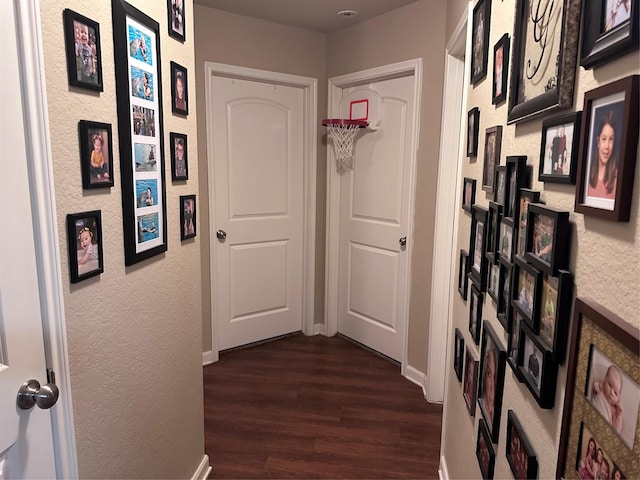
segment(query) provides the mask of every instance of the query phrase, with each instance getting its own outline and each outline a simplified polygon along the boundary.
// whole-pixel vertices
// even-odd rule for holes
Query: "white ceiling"
[[[414,2],[415,0],[194,0],[196,4],[287,25],[324,33],[329,33],[398,8]],[[357,16],[346,18],[338,16],[337,12],[343,10],[354,10],[358,12]]]

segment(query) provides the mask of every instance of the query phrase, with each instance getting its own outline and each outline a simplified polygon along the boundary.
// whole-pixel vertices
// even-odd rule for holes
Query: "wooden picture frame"
[[[586,92],[584,98],[576,188],[575,211],[581,213],[612,221],[625,222],[629,221],[633,194],[633,186],[636,166],[639,129],[639,75],[633,75]]]
[[[465,366],[463,388],[463,397],[468,410],[471,417],[475,417],[477,394],[477,385],[479,361],[475,359],[469,346],[467,346],[465,356]]]
[[[101,92],[103,91],[103,85],[101,51],[100,32],[99,23],[69,9],[63,11],[65,47],[67,66],[68,82],[70,86]]]
[[[160,44],[159,23],[123,0],[112,0],[112,9],[118,124],[125,257],[125,265],[129,266],[167,251],[167,234],[164,147]],[[132,82],[137,76],[135,69],[147,72],[154,77],[154,94],[149,98],[142,98],[129,92]],[[137,194],[142,184],[155,184],[156,198],[153,205],[137,202]]]
[[[177,181],[188,180],[188,148],[187,135],[173,132],[170,132],[170,145],[171,159],[172,181]]]
[[[582,23],[582,37],[581,60],[580,65],[588,69],[608,63],[613,60],[638,48],[640,44],[638,5],[637,0],[625,1],[590,0],[589,2],[583,2]],[[612,2],[616,10],[615,15],[610,6]],[[625,5],[630,8],[627,11]]]
[[[467,118],[467,147],[466,156],[470,158],[477,157],[479,136],[480,112],[479,107],[475,107],[468,111]]]
[[[499,165],[495,167],[494,192],[494,201],[499,204],[503,206],[503,215],[504,213],[504,207],[507,199],[506,192],[507,178],[506,165]]]
[[[541,146],[538,178],[540,182],[552,183],[575,184],[578,153],[578,144],[581,126],[582,111],[543,120],[542,127]]]
[[[510,467],[515,479],[519,480],[536,479],[538,474],[538,463],[536,454],[531,445],[524,431],[513,410],[508,410],[507,415],[507,440],[505,454]]]
[[[640,465],[637,458],[637,446],[640,442],[640,426],[637,422],[640,398],[640,330],[593,300],[578,297],[575,302],[572,326],[562,421],[556,473],[557,478],[572,478],[577,476],[580,468],[580,458],[588,439],[593,438],[598,447],[602,448],[610,466],[610,472],[614,473],[614,466],[621,472],[624,478],[640,478]],[[622,406],[622,429],[615,428],[603,415],[591,396],[592,380],[609,372],[606,364],[598,366],[593,362],[595,352],[600,352],[602,358],[619,370],[625,382],[620,395]]]
[[[495,460],[495,453],[487,426],[484,420],[480,419],[479,421],[477,438],[476,453],[481,473],[483,479],[490,480],[494,478]]]
[[[461,331],[456,327],[454,334],[454,350],[453,363],[454,371],[459,382],[462,382],[463,367],[464,357],[464,337]]]
[[[468,253],[465,249],[461,249],[459,259],[458,286],[458,291],[464,301],[467,301],[468,291],[468,278],[467,278],[469,266],[468,263]]]
[[[526,248],[527,222],[528,220],[528,208],[531,203],[540,203],[540,192],[525,188],[519,188],[519,202],[518,217],[519,221],[515,228],[516,228],[514,244],[514,255],[524,255]]]
[[[557,380],[557,375],[558,365],[553,359],[553,352],[549,349],[540,341],[538,336],[528,327],[526,322],[520,324],[519,352],[518,369],[525,384],[535,399],[541,409],[552,409],[554,405]]]
[[[496,264],[498,262],[499,254],[499,228],[502,216],[502,205],[490,200],[489,205],[487,221],[488,228],[487,237],[486,255],[490,265]]]
[[[103,259],[101,214],[100,210],[91,211],[73,214],[67,214],[66,220],[68,247],[68,256],[70,271],[70,283],[76,283],[101,274],[104,272],[104,259]]]
[[[514,38],[511,63],[512,67],[507,124],[511,124],[529,120],[541,114],[572,107],[575,81],[580,24],[580,0],[561,0],[556,8],[548,8],[548,4],[539,1],[517,0],[514,31],[519,33]]]
[[[508,82],[508,75],[510,40],[509,35],[505,33],[494,46],[493,67],[492,98],[492,105],[498,105],[505,101],[507,97]]]
[[[500,163],[502,135],[502,126],[498,125],[486,129],[485,139],[483,167],[482,188],[484,191],[493,192],[494,188],[495,173],[495,169]]]
[[[528,208],[527,231],[526,243],[524,256],[532,265],[550,275],[555,275],[561,269],[566,269],[569,263],[570,231],[569,212],[559,210],[549,206],[538,203],[531,203]]]
[[[481,291],[484,292],[486,289],[486,271],[487,267],[486,250],[487,223],[488,211],[487,209],[476,204],[472,209],[472,222],[470,244],[469,252],[470,254],[469,265],[470,277],[478,284]]]
[[[475,203],[476,184],[476,180],[472,178],[465,177],[463,180],[462,199],[462,209],[470,213],[472,212],[472,208]]]
[[[507,332],[509,332],[511,327],[513,311],[511,304],[512,279],[513,269],[512,265],[501,261],[500,264],[500,273],[497,310],[497,317],[500,323]]]
[[[483,323],[482,331],[481,358],[478,393],[478,403],[483,417],[487,423],[487,428],[493,442],[498,444],[501,416],[504,378],[505,374],[506,352],[502,346],[495,331],[489,322],[485,320]]]
[[[170,63],[172,112],[181,115],[187,116],[189,112],[188,77],[187,68],[182,66],[175,62],[171,61]]]
[[[573,291],[573,275],[568,271],[560,269],[557,276],[543,275],[540,295],[539,322],[539,336],[541,340],[553,353],[553,360],[560,365],[564,363],[566,348],[570,313]]]
[[[487,73],[491,10],[491,0],[479,0],[476,4],[473,10],[472,27],[471,73],[470,83],[475,86],[486,77]]]
[[[513,278],[512,305],[521,312],[525,321],[534,332],[538,334],[540,317],[539,310],[541,291],[542,273],[526,261],[521,257],[516,256],[513,265]]]
[[[108,188],[114,186],[113,165],[112,128],[111,124],[80,120],[78,124],[81,168],[83,189]]]
[[[472,280],[469,303],[469,316],[468,329],[476,345],[480,344],[480,336],[482,324],[482,313],[484,300],[484,296],[476,284]]]
[[[197,232],[197,225],[196,198],[196,194],[190,195],[180,196],[180,226],[181,240],[183,241],[195,237]]]
[[[168,26],[168,32],[170,36],[182,42],[186,41],[185,8],[185,0],[167,0]]]

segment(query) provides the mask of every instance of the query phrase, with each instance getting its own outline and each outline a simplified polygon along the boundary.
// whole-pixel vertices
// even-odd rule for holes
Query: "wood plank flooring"
[[[402,377],[398,366],[339,337],[305,336],[299,334],[249,348],[222,354],[218,363],[204,367],[205,447],[213,469],[210,478],[348,478],[352,479],[437,478],[439,458],[442,407],[426,403],[420,388]]]

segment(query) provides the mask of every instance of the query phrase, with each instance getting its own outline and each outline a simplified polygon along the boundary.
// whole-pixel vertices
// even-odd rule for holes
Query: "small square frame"
[[[103,88],[100,31],[98,23],[80,14],[69,9],[63,11],[65,46],[67,65],[68,81],[69,85],[94,91],[102,92]],[[80,38],[76,39],[76,27],[80,28],[83,26],[87,27],[87,51],[91,54],[82,59],[82,53],[77,50],[80,43]],[[83,70],[84,64],[89,62],[94,63],[92,70],[87,76]],[[79,29],[77,34],[80,35]]]
[[[531,445],[524,431],[513,410],[508,410],[507,421],[507,439],[505,455],[515,479],[522,480],[537,478],[538,470],[538,463],[536,454]]]
[[[558,270],[566,268],[569,263],[568,252],[570,244],[569,234],[570,236],[569,212],[560,210],[538,203],[530,203],[528,211],[526,248],[524,256],[526,260],[539,269],[550,275],[556,275]],[[543,227],[547,229],[546,233],[541,231]],[[554,231],[549,233],[550,226]]]
[[[520,339],[518,368],[526,385],[538,404],[543,409],[552,409],[554,405],[557,380],[557,375],[558,365],[553,359],[553,352],[544,345],[544,344],[534,332],[530,330],[525,322],[520,324]]]
[[[196,207],[196,194],[190,195],[180,196],[180,219],[181,241],[195,237],[197,232],[196,223],[197,216]]]
[[[111,124],[80,120],[78,125],[80,149],[80,157],[83,189],[109,188],[114,186],[114,177],[112,136],[112,128]],[[102,165],[99,167],[93,165],[93,158],[94,144],[99,138],[101,142]]]
[[[544,120],[542,124],[541,145],[538,178],[540,182],[550,183],[575,184],[578,153],[578,144],[581,127],[582,111],[567,114]]]
[[[468,275],[469,271],[468,258],[468,252],[462,248],[460,251],[459,263],[458,282],[458,291],[464,301],[466,301],[468,296]]]
[[[103,273],[104,269],[102,239],[101,210],[91,211],[73,214],[67,214],[66,220],[68,247],[68,257],[70,269],[70,283],[77,283],[81,281]],[[81,242],[87,233],[92,244],[83,253]]]
[[[497,105],[505,101],[507,97],[508,82],[508,75],[510,40],[509,35],[505,33],[494,46],[493,67],[492,98],[492,104]],[[499,52],[501,55],[501,63],[498,57]]]
[[[188,180],[188,148],[187,135],[173,132],[170,132],[170,148],[171,160],[172,180],[177,181]],[[182,152],[182,159],[178,159],[181,148]]]
[[[494,478],[495,458],[495,453],[487,426],[486,422],[482,419],[479,420],[478,430],[476,450],[476,454],[483,479],[490,480]]]
[[[455,373],[457,378],[459,382],[462,382],[463,367],[464,357],[463,359],[465,341],[464,343],[464,337],[461,331],[456,327],[454,338],[454,351],[453,364]]]
[[[469,316],[468,329],[476,345],[480,344],[480,336],[482,324],[482,313],[484,300],[484,296],[478,287],[475,282],[471,281],[471,292],[469,303]]]
[[[501,417],[506,358],[506,352],[502,346],[495,331],[489,322],[485,320],[483,323],[479,381],[478,394],[478,402],[483,417],[487,423],[487,427],[490,433],[493,443],[498,443]],[[485,388],[484,381],[489,355],[492,357],[495,364],[494,392],[493,411],[484,399]]]
[[[170,63],[171,79],[171,98],[172,112],[175,113],[187,116],[189,112],[188,102],[189,104],[188,85],[187,68],[182,66],[175,62],[171,61]],[[181,93],[182,98],[179,97]]]
[[[540,321],[539,309],[542,277],[542,273],[532,265],[528,263],[521,257],[516,256],[514,261],[513,272],[512,301],[512,305],[521,312],[527,325],[536,333],[539,331],[539,319]]]
[[[185,9],[185,0],[167,0],[168,26],[168,32],[170,36],[182,42],[184,42],[186,38]]]
[[[473,10],[472,27],[471,74],[471,84],[475,86],[486,77],[487,73],[490,25],[491,13],[491,0],[479,0],[476,4]]]
[[[465,356],[465,366],[463,388],[463,397],[468,410],[471,417],[475,417],[477,397],[477,385],[479,361],[475,359],[469,346],[467,344]]]
[[[476,180],[472,178],[465,177],[463,180],[462,199],[462,209],[470,213],[472,212],[472,208],[475,203],[476,184]]]
[[[466,156],[469,158],[477,157],[479,136],[480,111],[478,107],[475,107],[468,111],[467,118],[467,147]]]
[[[483,166],[482,189],[485,191],[490,192],[494,192],[495,169],[500,163],[502,135],[502,125],[497,125],[486,129],[485,137],[484,154]]]

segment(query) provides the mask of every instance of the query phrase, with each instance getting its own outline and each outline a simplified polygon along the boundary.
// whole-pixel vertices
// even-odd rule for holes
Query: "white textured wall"
[[[181,244],[179,232],[179,195],[198,194],[196,103],[192,96],[188,119],[177,117],[171,114],[169,72],[171,59],[189,69],[189,92],[195,92],[193,42],[192,1],[187,1],[187,41],[183,44],[168,36],[166,2],[137,0],[131,2],[160,24],[165,148],[168,152],[170,130],[188,134],[190,170],[189,182],[172,185],[169,156],[165,160],[168,241],[168,252],[129,267],[124,266],[122,211],[111,11],[111,2],[62,1],[41,1],[46,80],[63,277],[65,310],[80,478],[186,478],[194,473],[204,453],[201,345],[200,236]],[[104,92],[98,93],[70,88],[67,83],[62,10],[69,8],[100,23]],[[104,274],[73,285],[69,283],[65,214],[95,209],[102,210],[104,263]],[[82,190],[77,127],[79,119],[112,123],[115,185],[112,189]]]
[[[575,277],[575,291],[578,296],[592,298],[611,310],[636,327],[640,327],[639,301],[640,282],[638,253],[640,249],[640,216],[638,205],[640,186],[640,168],[636,173],[630,223],[617,223],[573,213],[575,186],[537,182],[540,148],[542,119],[533,120],[517,126],[506,126],[507,102],[495,108],[491,103],[491,80],[493,56],[493,46],[504,33],[509,33],[513,47],[513,25],[515,0],[506,0],[502,2],[493,1],[490,35],[489,76],[474,88],[468,86],[468,102],[465,112],[475,106],[480,108],[480,134],[478,160],[471,163],[466,157],[462,161],[462,176],[477,178],[476,202],[486,207],[492,196],[481,190],[482,160],[484,153],[484,131],[491,126],[503,124],[502,165],[507,155],[526,155],[534,173],[532,188],[542,192],[541,197],[548,205],[571,212],[572,236],[569,267]],[[507,411],[514,410],[535,450],[540,464],[538,478],[553,478],[555,474],[566,378],[566,364],[559,369],[554,410],[541,410],[525,385],[518,382],[507,364],[499,444],[494,446],[496,453],[495,478],[513,478],[505,456]],[[477,407],[475,420],[469,416],[462,395],[461,385],[457,380],[452,369],[448,366],[443,451],[451,478],[479,478],[480,472],[475,454],[478,419],[482,415]],[[640,72],[637,52],[588,72],[578,66],[573,112],[582,110],[584,93],[600,85]],[[453,285],[453,328],[457,327],[465,334],[465,344],[470,346],[479,360],[479,347],[475,346],[468,331],[468,304],[464,303],[458,293]],[[455,263],[460,249],[468,250],[471,217],[461,211]],[[483,315],[500,334],[503,347],[507,347],[507,336],[497,318],[492,300],[489,296],[485,301]]]

